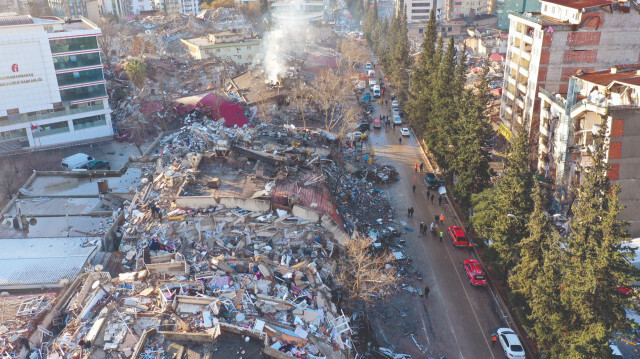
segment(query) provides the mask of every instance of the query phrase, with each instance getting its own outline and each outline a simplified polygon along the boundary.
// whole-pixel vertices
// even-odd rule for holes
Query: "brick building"
[[[503,81],[503,95],[500,112],[502,123],[501,129],[503,133],[517,132],[522,126],[538,129],[537,121],[539,109],[538,89],[542,88],[551,93],[566,94],[570,77],[580,71],[588,71],[605,68],[620,64],[637,62],[640,58],[640,38],[635,31],[640,25],[639,7],[634,3],[620,3],[607,0],[541,0],[541,13],[509,14],[510,26],[508,48]]]

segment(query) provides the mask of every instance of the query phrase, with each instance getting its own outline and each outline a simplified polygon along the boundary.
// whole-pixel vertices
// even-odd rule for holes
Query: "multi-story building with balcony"
[[[400,14],[402,10],[406,7],[407,15],[407,21],[409,24],[416,23],[426,23],[430,17],[430,13],[433,8],[435,11],[436,20],[441,20],[444,0],[397,0],[395,10],[396,14]]]
[[[540,0],[496,0],[493,6],[493,12],[498,18],[498,28],[502,30],[508,30],[510,23],[508,16],[511,13],[525,13],[529,12],[534,13],[540,12]]]
[[[82,141],[113,135],[109,106],[97,37],[102,34],[99,28],[86,19],[66,22],[52,17],[0,16],[0,152]]]
[[[551,93],[567,93],[569,78],[578,72],[606,68],[623,63],[636,63],[640,56],[640,37],[634,32],[640,25],[637,6],[634,2],[622,3],[606,0],[541,0],[541,13],[509,14],[510,24],[507,55],[506,57],[500,115],[502,121],[501,132],[507,136],[523,127],[538,129],[538,117],[533,115],[539,111],[540,102],[537,95],[540,87]]]
[[[100,17],[100,4],[99,0],[48,0],[48,3],[54,15],[62,19],[72,19],[76,20],[84,17],[94,21],[98,21]]]
[[[541,100],[538,155],[538,170],[547,177],[553,179],[563,197],[568,197],[579,184],[581,179],[581,168],[592,163],[588,149],[593,145],[594,136],[599,132],[603,118],[608,126],[607,140],[609,148],[607,160],[612,169],[607,173],[611,180],[621,184],[620,201],[627,207],[622,213],[622,218],[630,222],[630,231],[633,236],[640,236],[640,220],[637,215],[640,211],[640,147],[637,142],[640,137],[640,65],[620,66],[600,71],[584,72],[570,78],[567,95],[552,94],[541,88],[538,95]]]
[[[450,20],[482,14],[487,14],[491,13],[491,8],[492,4],[491,0],[443,0],[444,20]]]
[[[249,64],[254,61],[260,50],[260,39],[254,38],[247,38],[242,32],[232,31],[224,31],[203,37],[187,39],[181,39],[181,42],[186,46],[189,53],[193,58],[199,60],[212,58],[227,59],[231,60],[240,65]]]
[[[200,2],[197,0],[154,0],[154,5],[157,10],[170,14],[179,13],[187,15],[197,16],[200,11]]]

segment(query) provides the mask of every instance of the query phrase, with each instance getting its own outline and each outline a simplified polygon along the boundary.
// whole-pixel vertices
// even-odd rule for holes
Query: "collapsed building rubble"
[[[36,345],[22,345],[22,352],[31,350],[31,358],[158,358],[194,352],[193,357],[206,357],[212,353],[229,353],[224,357],[321,358],[346,358],[352,356],[354,345],[353,318],[346,316],[338,306],[343,245],[352,231],[364,232],[384,245],[384,233],[401,233],[384,187],[398,175],[393,167],[368,161],[363,153],[342,147],[338,136],[319,130],[298,130],[291,126],[259,125],[255,127],[229,128],[220,122],[194,120],[175,132],[158,139],[146,157],[132,156],[131,161],[141,164],[135,193],[125,200],[114,225],[119,236],[120,272],[107,273],[102,265],[94,265],[66,286],[65,294],[42,303],[43,313],[51,308],[51,324],[41,328],[36,324],[20,323],[18,327],[0,326],[3,349],[12,358],[20,357],[20,338],[32,337],[37,330],[41,338]],[[39,305],[32,301],[24,307],[33,308],[29,314],[37,318]],[[405,255],[399,251],[398,264]],[[17,332],[19,326],[30,331]]]

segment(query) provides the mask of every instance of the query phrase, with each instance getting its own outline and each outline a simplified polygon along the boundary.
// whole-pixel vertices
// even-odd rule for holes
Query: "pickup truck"
[[[434,173],[425,173],[425,185],[426,183],[428,189],[437,189],[441,186],[444,185],[444,181],[436,176]]]

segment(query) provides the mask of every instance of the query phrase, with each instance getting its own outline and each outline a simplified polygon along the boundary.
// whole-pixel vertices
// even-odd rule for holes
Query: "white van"
[[[375,85],[374,87],[373,85],[373,96],[377,98],[379,98],[381,95],[381,89],[379,85]]]
[[[88,164],[88,163],[94,159],[94,158],[86,154],[82,153],[78,153],[71,156],[64,158],[61,163],[62,169],[68,171],[72,170],[77,169]]]
[[[377,79],[375,78],[370,78],[369,80],[369,84],[372,91],[374,87],[375,86],[377,85]]]

